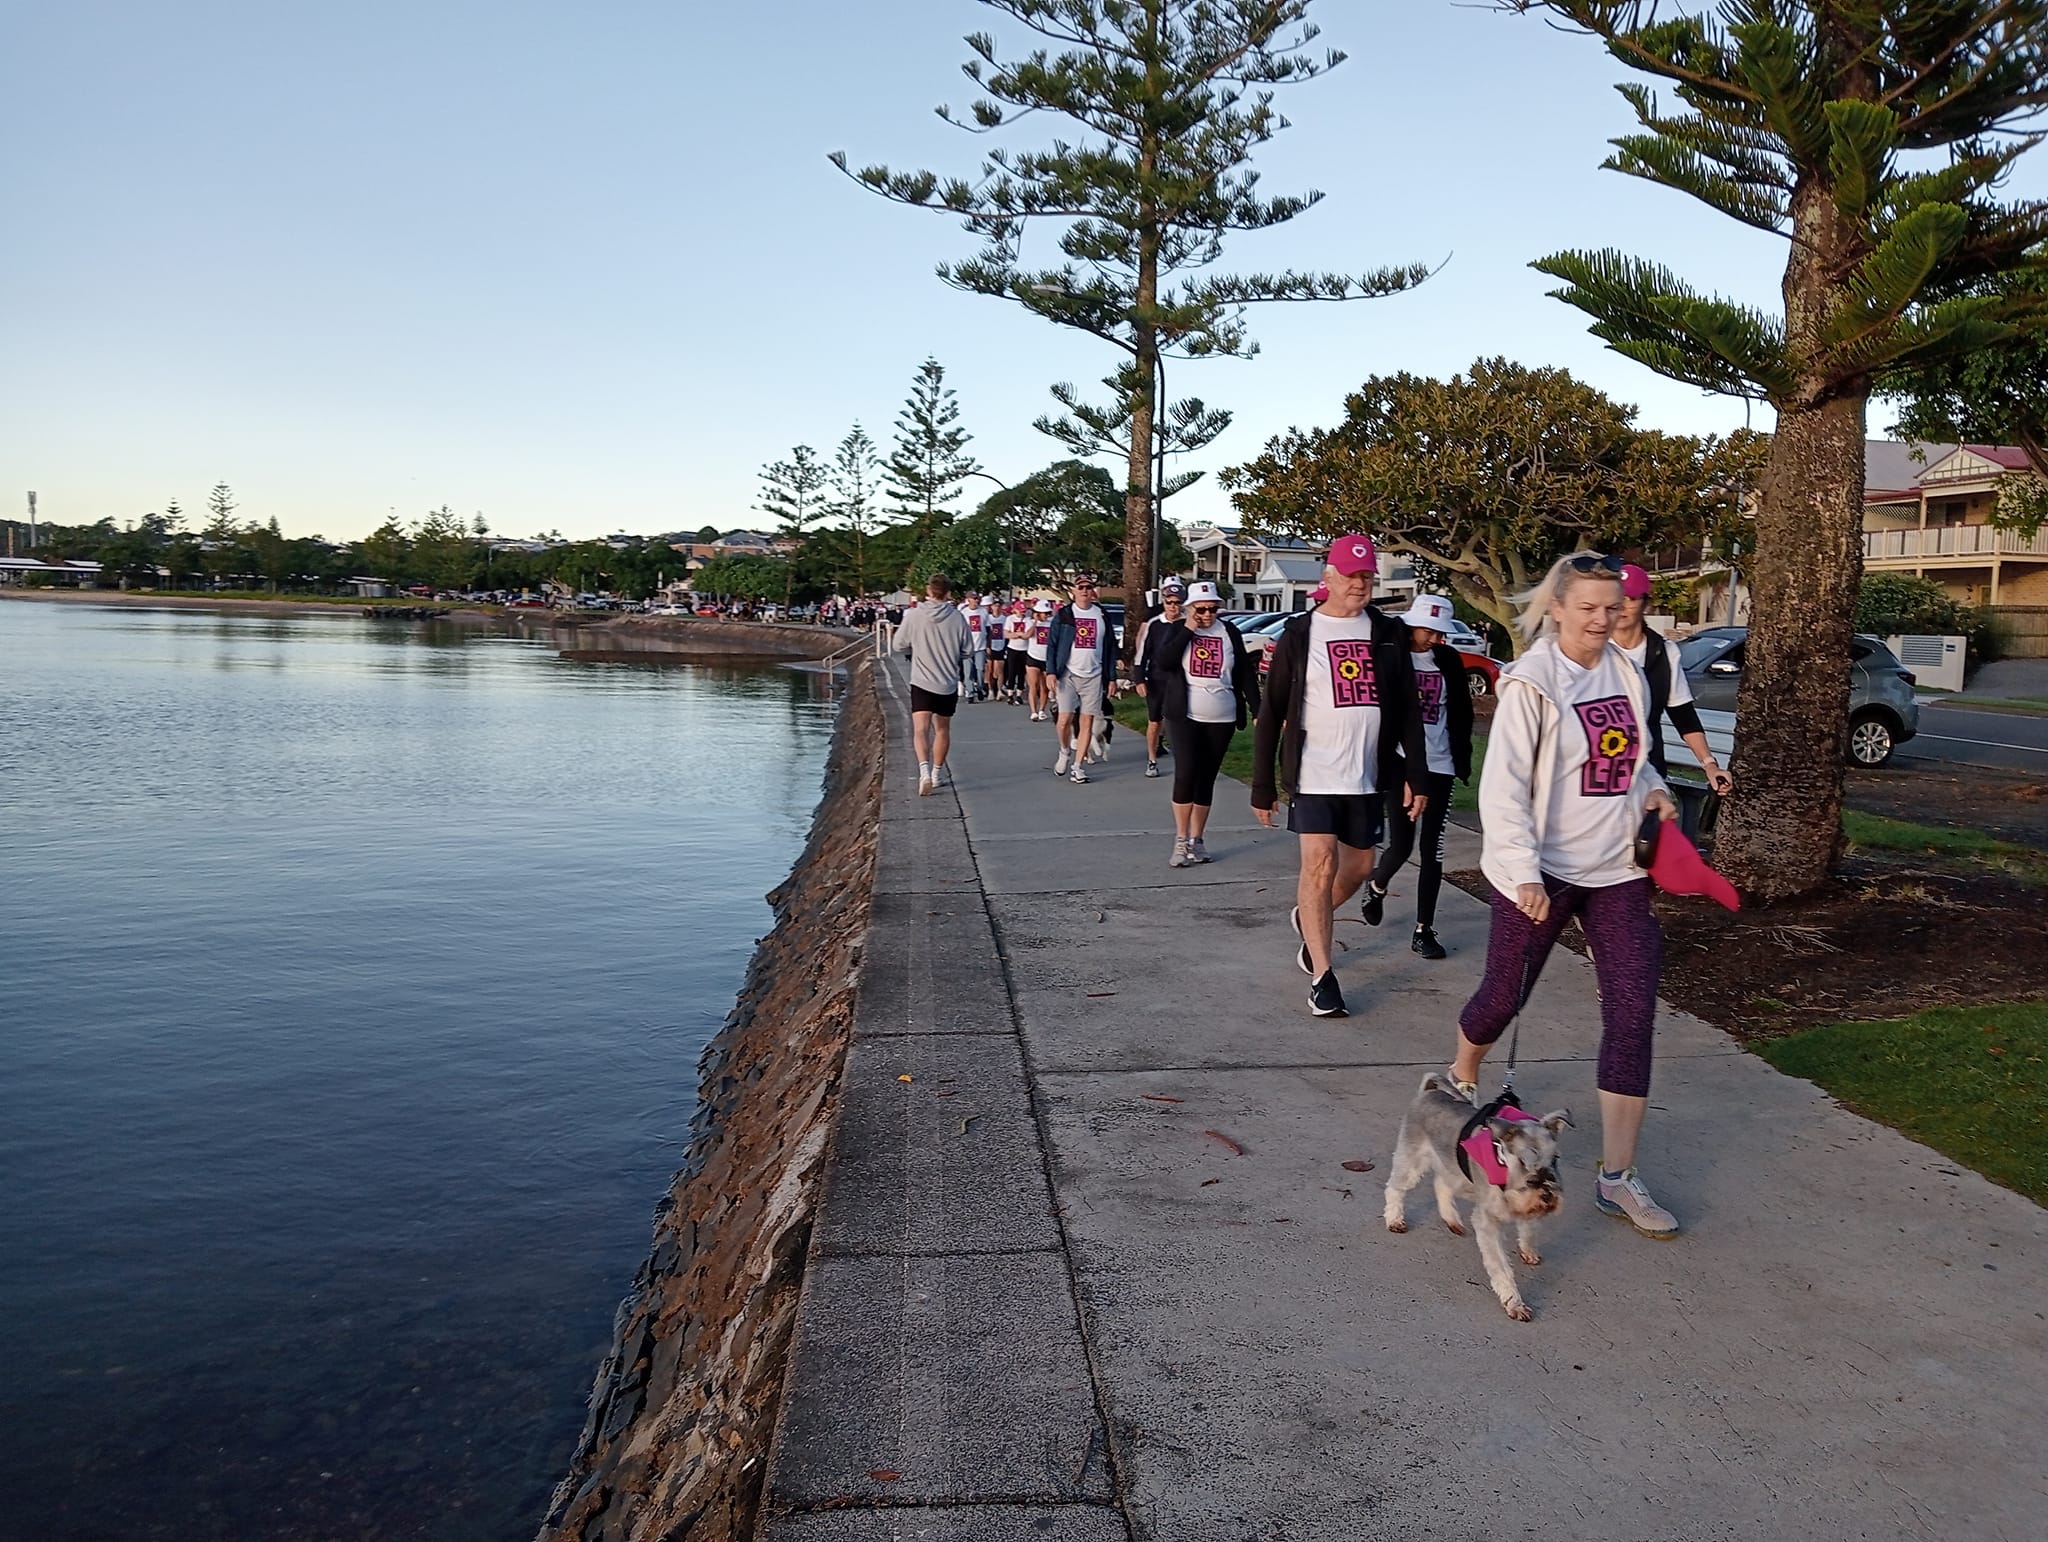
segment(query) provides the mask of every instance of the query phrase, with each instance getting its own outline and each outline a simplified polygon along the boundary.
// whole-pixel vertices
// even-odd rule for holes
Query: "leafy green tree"
[[[2030,326],[1997,345],[1892,374],[1883,384],[1885,394],[1901,402],[1900,417],[1892,432],[1915,440],[2006,445],[2025,451],[2032,473],[2002,477],[1992,523],[2031,539],[2048,519],[2048,323]],[[1981,287],[1990,292],[2038,296],[2048,295],[2048,270],[2007,274]]]
[[[1427,276],[1418,266],[1356,276],[1291,272],[1233,275],[1216,271],[1227,235],[1281,225],[1319,202],[1320,193],[1264,198],[1250,164],[1254,153],[1287,124],[1272,104],[1277,87],[1308,81],[1343,60],[1339,52],[1309,53],[1319,29],[1306,21],[1309,0],[982,0],[1047,43],[1005,61],[990,34],[970,35],[967,75],[985,95],[961,117],[941,107],[942,118],[986,135],[1041,117],[1061,123],[1044,149],[991,149],[973,179],[871,166],[853,172],[843,152],[831,159],[869,191],[907,205],[957,216],[984,244],[977,257],[939,267],[940,279],[962,290],[1013,300],[1048,320],[1104,339],[1128,361],[1112,378],[1116,419],[1128,418],[1122,577],[1127,594],[1142,593],[1149,576],[1153,446],[1158,423],[1158,357],[1247,356],[1255,351],[1243,318],[1254,302],[1359,299],[1403,290]],[[1027,268],[1022,251],[1026,229],[1055,229],[1063,260],[1056,268]]]
[[[241,532],[234,519],[236,505],[229,485],[222,481],[211,490],[208,501],[209,517],[201,532],[201,564],[216,588],[253,565],[242,543]]]
[[[1123,503],[1111,475],[1101,467],[1072,459],[1056,462],[985,499],[976,513],[995,519],[1017,557],[1016,582],[1021,587],[1038,582],[1056,554],[1053,547],[1059,532],[1073,520],[1083,527],[1121,519]]]
[[[292,574],[289,545],[276,518],[272,516],[265,525],[248,527],[245,540],[246,548],[252,557],[255,570],[262,574],[272,592],[280,592]]]
[[[362,574],[380,578],[396,584],[409,581],[411,542],[403,526],[394,518],[389,518],[358,545],[357,552]]]
[[[786,563],[779,559],[750,553],[735,553],[706,560],[693,579],[694,592],[701,596],[763,600],[779,596],[787,591]]]
[[[811,528],[828,513],[824,495],[828,472],[811,446],[800,444],[794,447],[789,458],[766,466],[761,473],[762,490],[758,508],[775,519],[779,533],[798,542],[806,539]],[[786,563],[785,605],[791,603],[796,576],[795,563]]]
[[[875,444],[857,421],[837,448],[829,473],[834,498],[830,505],[831,517],[841,522],[852,538],[854,594],[862,596],[868,592],[866,549],[868,537],[877,524],[879,512],[878,456]]]
[[[987,513],[976,513],[934,530],[918,548],[906,576],[906,585],[916,593],[934,573],[946,573],[958,588],[987,593],[1011,587],[1016,561],[999,521]]]
[[[909,397],[897,420],[896,448],[885,466],[884,480],[888,495],[893,499],[892,515],[911,524],[920,543],[953,517],[951,506],[960,498],[966,478],[980,471],[979,463],[964,450],[973,437],[958,425],[959,411],[954,391],[944,386],[944,367],[934,358],[927,358],[917,371]]]
[[[1767,446],[1761,435],[1739,434],[1727,442],[1668,435],[1636,427],[1636,411],[1557,368],[1529,368],[1498,358],[1476,360],[1467,373],[1442,381],[1403,374],[1370,378],[1346,402],[1346,420],[1333,430],[1292,430],[1272,440],[1257,459],[1222,473],[1235,505],[1254,532],[1326,541],[1353,528],[1372,531],[1387,550],[1407,553],[1441,573],[1455,595],[1515,638],[1516,600],[1558,555],[1584,546],[1613,551],[1654,543],[1697,540],[1738,518]]]
[[[1906,634],[1954,635],[1971,633],[1978,621],[1970,607],[1950,596],[1938,581],[1905,573],[1884,572],[1864,574],[1859,586],[1854,622],[1857,630],[1882,637]]]
[[[1757,514],[1752,591],[1760,624],[1751,638],[1738,707],[1744,726],[1736,762],[1737,792],[1719,828],[1717,859],[1739,886],[1764,900],[1803,894],[1824,881],[1838,848],[1851,624],[1859,572],[1865,405],[1876,381],[1995,345],[2048,310],[2041,295],[1974,288],[1975,281],[2028,266],[2026,253],[2048,239],[2048,204],[1997,202],[1993,192],[2032,140],[2013,131],[2048,103],[2048,5],[2028,0],[1730,0],[1684,15],[1649,0],[1497,0],[1508,10],[1549,12],[1597,36],[1619,62],[1671,86],[1671,106],[1638,82],[1621,87],[1644,131],[1618,138],[1608,167],[1682,191],[1747,226],[1789,238],[1780,312],[1767,312],[1700,292],[1663,267],[1614,251],[1563,253],[1538,262],[1611,347],[1669,377],[1714,391],[1769,401],[1778,417]]]
[[[469,588],[480,565],[476,541],[469,524],[445,504],[419,519],[412,532],[409,571],[418,581],[441,591]]]

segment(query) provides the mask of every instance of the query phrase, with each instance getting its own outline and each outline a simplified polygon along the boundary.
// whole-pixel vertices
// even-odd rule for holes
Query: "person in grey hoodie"
[[[950,740],[950,721],[957,705],[963,668],[973,657],[972,635],[967,621],[950,601],[953,586],[944,574],[934,574],[927,582],[927,601],[907,611],[896,637],[896,650],[911,660],[911,695],[913,743],[919,766],[919,796],[929,795],[944,784]]]
[[[1662,936],[1650,904],[1652,883],[1634,853],[1647,814],[1675,818],[1675,803],[1649,756],[1650,697],[1644,674],[1609,637],[1623,600],[1622,562],[1596,552],[1561,557],[1529,595],[1520,621],[1530,649],[1503,672],[1478,795],[1484,835],[1480,867],[1493,888],[1485,977],[1462,1012],[1451,1076],[1474,1100],[1481,1059],[1521,1009],[1561,931],[1575,915],[1581,922],[1598,979],[1602,1026],[1597,1072],[1603,1151],[1594,1204],[1656,1238],[1676,1236],[1678,1220],[1652,1198],[1635,1169],[1637,1139],[1647,1109]]]

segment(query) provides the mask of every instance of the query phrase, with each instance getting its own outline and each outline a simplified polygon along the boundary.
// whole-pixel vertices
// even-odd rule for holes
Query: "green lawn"
[[[1758,1044],[1758,1053],[1781,1072],[1811,1080],[1854,1111],[1887,1125],[2039,1203],[2048,1204],[2048,1003],[2019,1003],[1980,1007],[1938,1008],[1900,1020],[1836,1024]]]
[[[1973,697],[1962,695],[1952,695],[1943,699],[1945,704],[1960,708],[2000,711],[2021,715],[2048,715],[2048,698],[2025,697],[2007,698]]]
[[[1249,726],[1235,735],[1221,765],[1221,774],[1249,784],[1252,776],[1254,732]],[[1118,724],[1142,738],[1147,722],[1145,701],[1131,690],[1114,698],[1113,713]],[[1170,775],[1170,764],[1162,764],[1162,773]]]
[[[1950,862],[1985,866],[2030,882],[2048,882],[2048,854],[2029,846],[1997,839],[1978,831],[1948,826],[1936,827],[1846,809],[1843,814],[1844,831],[1853,849],[1912,853],[1940,858]]]

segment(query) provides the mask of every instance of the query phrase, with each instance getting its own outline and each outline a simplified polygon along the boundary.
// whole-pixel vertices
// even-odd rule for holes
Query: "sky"
[[[1009,483],[1065,453],[1031,427],[1056,380],[1092,386],[1118,359],[1106,344],[938,282],[932,268],[976,249],[951,217],[894,206],[853,186],[825,156],[971,174],[984,147],[931,110],[971,102],[963,34],[1017,31],[974,0],[759,0],[745,5],[605,0],[357,0],[329,7],[235,0],[10,7],[0,84],[11,122],[0,140],[0,511],[69,523],[203,505],[213,484],[229,482],[242,516],[343,540],[445,504],[507,535],[640,533],[756,525],[759,468],[804,442],[825,453],[859,420],[885,448],[919,363],[939,358],[983,466]],[[1373,373],[1453,374],[1483,355],[1564,367],[1640,410],[1645,426],[1704,434],[1742,426],[1743,405],[1665,380],[1605,350],[1528,262],[1558,249],[1613,247],[1668,261],[1700,286],[1771,306],[1785,248],[1675,193],[1598,169],[1609,139],[1633,124],[1613,85],[1626,76],[1592,40],[1457,0],[1319,0],[1310,13],[1348,62],[1279,98],[1293,125],[1257,156],[1264,192],[1322,190],[1324,201],[1293,222],[1232,240],[1226,267],[1355,271],[1420,260],[1441,269],[1413,293],[1358,303],[1256,308],[1257,357],[1170,366],[1170,391],[1231,409],[1234,426],[1188,466],[1211,471],[1253,457],[1274,433],[1338,420],[1345,392]],[[1176,520],[1231,518],[1212,476],[1172,501]],[[2048,196],[2048,151],[2035,151],[2009,191]],[[1027,125],[1002,142],[1038,144],[1048,130]]]

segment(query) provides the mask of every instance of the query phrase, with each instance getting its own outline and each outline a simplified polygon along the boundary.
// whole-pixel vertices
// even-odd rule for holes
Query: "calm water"
[[[833,710],[812,674],[569,664],[548,643],[340,616],[279,619],[0,602],[0,1535],[46,1538],[528,1538],[568,1455],[615,1307],[648,1244],[650,1211],[681,1155],[701,1047],[723,1019],[816,803]]]

